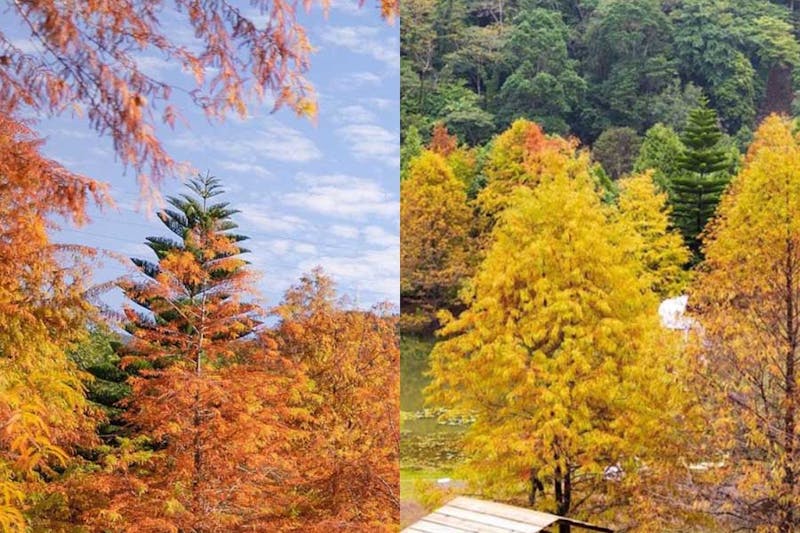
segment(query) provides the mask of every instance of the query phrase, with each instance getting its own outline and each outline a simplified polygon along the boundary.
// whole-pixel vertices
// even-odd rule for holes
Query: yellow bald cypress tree
[[[513,190],[519,186],[534,187],[540,182],[544,175],[558,173],[576,175],[588,174],[591,163],[588,153],[580,152],[576,141],[555,136],[547,136],[538,124],[521,119],[514,122],[508,129],[493,140],[483,171],[487,180],[487,185],[478,196],[477,203],[483,213],[492,218],[507,206]]]
[[[800,530],[800,401],[798,361],[800,357],[800,151],[800,140],[791,121],[772,115],[758,129],[742,170],[733,180],[721,202],[704,243],[705,263],[689,297],[702,327],[697,343],[702,393],[709,398],[719,454],[709,489],[701,492],[713,510],[722,511],[732,521],[722,525],[722,530],[750,530],[784,532]]]
[[[526,497],[533,506],[563,515],[598,518],[603,509],[627,508],[627,516],[649,499],[642,496],[645,474],[659,479],[677,459],[684,432],[684,365],[674,351],[674,337],[659,326],[656,297],[633,250],[638,246],[627,225],[617,221],[612,206],[604,205],[590,176],[545,171],[537,188],[519,187],[494,229],[492,245],[470,284],[468,309],[456,318],[444,316],[443,338],[431,354],[432,383],[427,391],[431,403],[448,408],[448,415],[473,418],[462,443],[467,458],[460,472],[476,490],[494,498],[513,500]],[[634,520],[617,514],[617,521]],[[648,509],[651,519],[661,513]],[[610,514],[599,518],[608,523]]]
[[[681,293],[688,279],[688,272],[683,268],[688,262],[691,256],[688,248],[684,246],[681,235],[670,227],[669,217],[670,211],[667,201],[667,194],[658,190],[653,180],[653,171],[646,172],[620,179],[618,205],[620,222],[629,226],[631,234],[638,238],[635,253],[645,269],[644,273],[649,279],[651,289],[662,298],[672,297]]]
[[[401,294],[404,313],[417,309],[430,316],[441,307],[450,304],[455,298],[462,279],[469,274],[469,232],[471,213],[464,184],[455,175],[442,156],[427,149],[421,155],[410,162],[406,178],[401,185]]]

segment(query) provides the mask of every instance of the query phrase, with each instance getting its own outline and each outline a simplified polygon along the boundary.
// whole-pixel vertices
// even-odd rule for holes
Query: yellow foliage
[[[491,217],[495,216],[507,206],[514,189],[520,186],[535,187],[544,177],[559,174],[581,179],[588,175],[591,164],[589,153],[578,150],[576,141],[555,136],[547,136],[538,124],[519,118],[508,129],[493,140],[483,171],[488,183],[478,196],[478,205],[483,213]]]
[[[707,398],[714,439],[708,446],[718,447],[722,466],[713,469],[710,484],[735,487],[735,497],[710,490],[701,493],[708,507],[715,511],[726,509],[737,518],[722,528],[756,529],[760,531],[796,531],[800,526],[800,496],[797,407],[800,403],[798,363],[800,284],[800,140],[789,120],[772,115],[759,126],[741,171],[731,182],[705,238],[705,263],[690,293],[690,301],[702,326],[695,347],[698,353],[699,394]]]
[[[44,491],[44,480],[54,477],[56,468],[67,466],[76,446],[92,441],[94,425],[82,386],[84,377],[67,355],[67,350],[85,334],[83,326],[91,309],[84,297],[86,273],[83,261],[88,251],[59,248],[49,241],[47,231],[56,215],[78,222],[85,221],[87,199],[93,195],[102,202],[103,186],[84,177],[75,175],[39,154],[40,141],[33,138],[31,132],[0,107],[0,271],[0,426],[0,530],[21,531],[30,527],[23,516],[36,493]]]
[[[453,173],[442,156],[427,150],[409,164],[407,178],[401,183],[401,291],[405,302],[425,302],[427,312],[436,311],[438,307],[450,304],[454,299],[461,281],[469,272],[469,228],[471,216],[464,185]]]
[[[635,253],[645,269],[643,274],[649,278],[651,289],[663,299],[681,294],[688,280],[688,272],[683,268],[688,262],[691,256],[690,251],[684,246],[681,234],[670,227],[669,217],[670,211],[667,201],[667,194],[659,191],[653,181],[653,171],[645,172],[619,180],[619,193],[618,204],[620,221],[629,226],[628,234],[637,237]]]
[[[493,243],[471,283],[467,311],[446,323],[431,356],[432,383],[428,390],[429,401],[448,408],[448,416],[472,416],[475,420],[466,433],[464,445],[467,460],[460,473],[479,491],[494,498],[511,499],[527,496],[539,482],[537,506],[563,514],[580,515],[626,504],[644,489],[643,472],[662,474],[675,459],[685,434],[673,421],[686,408],[681,388],[685,364],[674,354],[675,339],[658,325],[657,300],[636,254],[630,253],[638,243],[629,226],[618,221],[613,206],[604,206],[589,174],[566,171],[560,160],[552,173],[544,167],[536,188],[518,187],[500,216],[493,233]],[[622,479],[616,481],[606,478],[608,467],[619,467]],[[571,507],[586,497],[583,507]]]

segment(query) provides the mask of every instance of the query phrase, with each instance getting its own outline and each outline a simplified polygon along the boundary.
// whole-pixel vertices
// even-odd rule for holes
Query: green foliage
[[[125,369],[121,369],[119,353],[123,343],[119,336],[104,326],[97,326],[90,329],[90,333],[87,339],[78,345],[70,352],[70,356],[80,369],[94,377],[85,384],[88,399],[105,413],[105,419],[97,430],[105,442],[123,433],[122,407],[120,402],[131,394],[127,378],[138,370],[136,366],[130,366]]]
[[[615,127],[604,131],[595,142],[593,148],[593,157],[615,181],[631,171],[642,141],[634,129],[626,127]]]
[[[482,109],[478,103],[478,97],[470,92],[465,92],[460,99],[451,101],[444,106],[442,119],[450,131],[457,135],[459,139],[472,145],[487,141],[494,130],[494,118],[492,114]]]
[[[491,25],[489,26],[469,26],[463,29],[459,37],[459,46],[443,58],[447,70],[456,78],[466,80],[468,87],[481,97],[488,98],[489,93],[493,94],[497,91],[498,64],[505,58],[504,45],[505,41],[501,27]]]
[[[424,148],[424,145],[419,131],[416,127],[412,126],[406,130],[404,138],[400,148],[400,173],[401,181],[405,176],[409,162],[420,154]]]
[[[587,51],[587,57],[584,65],[590,87],[591,100],[596,112],[592,123],[586,124],[589,134],[602,131],[612,125],[628,126],[641,131],[648,126],[649,111],[660,94],[670,88],[677,76],[677,72],[672,52],[670,20],[662,10],[659,0],[645,0],[634,2],[619,0],[607,0],[600,3],[588,26],[585,39]]]
[[[713,215],[721,195],[730,179],[731,162],[728,153],[721,143],[723,135],[719,128],[717,114],[703,102],[690,115],[688,124],[681,140],[685,148],[678,160],[682,174],[672,177],[670,185],[671,199],[674,209],[674,220],[683,233],[685,241],[698,259],[700,254],[700,234]]]
[[[702,89],[690,82],[682,86],[681,82],[677,79],[652,101],[652,109],[647,119],[647,123],[661,123],[670,127],[677,131],[682,129],[687,122],[690,111],[699,105],[703,94]]]
[[[774,110],[791,110],[792,90],[800,88],[799,82],[789,80],[792,68],[800,62],[800,47],[795,36],[789,5],[761,0],[520,0],[511,3],[457,0],[410,0],[401,6],[403,25],[401,40],[401,121],[404,129],[412,125],[425,132],[437,121],[442,121],[465,142],[482,143],[520,117],[540,123],[549,133],[575,134],[584,142],[591,142],[611,127],[629,127],[641,134],[658,122],[679,131],[704,93],[719,113],[724,132],[744,138],[756,125],[756,119]],[[777,74],[788,85],[775,94],[768,94],[769,80]]]
[[[723,135],[719,128],[717,114],[713,109],[709,108],[706,101],[702,101],[700,106],[690,113],[689,119],[681,140],[685,147],[680,159],[681,168],[685,171],[704,175],[720,172],[728,167],[727,155],[720,145],[721,140]]]
[[[671,181],[681,173],[680,157],[685,148],[678,134],[670,127],[659,123],[648,129],[645,134],[637,158],[632,169],[639,173],[649,170],[654,170],[653,180],[662,190],[669,191]]]
[[[719,111],[723,125],[732,134],[743,127],[753,127],[769,70],[778,64],[795,65],[800,58],[800,48],[793,34],[788,11],[785,7],[758,0],[685,0],[679,4],[673,13],[675,49],[679,62],[682,78],[704,88],[709,96],[713,107]]]
[[[547,132],[563,134],[570,129],[565,119],[577,106],[583,95],[585,84],[576,71],[577,62],[569,57],[568,51],[569,29],[558,12],[537,8],[528,10],[523,9],[513,20],[513,26],[503,51],[503,61],[510,74],[502,85],[498,98],[498,116],[504,127],[518,118],[525,118],[540,123]]]

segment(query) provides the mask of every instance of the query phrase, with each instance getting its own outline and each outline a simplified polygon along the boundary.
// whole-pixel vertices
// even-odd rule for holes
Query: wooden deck
[[[437,510],[404,529],[402,533],[536,533],[544,531],[552,531],[549,528],[558,524],[568,524],[577,530],[613,532],[609,529],[551,514],[503,504],[459,496]]]

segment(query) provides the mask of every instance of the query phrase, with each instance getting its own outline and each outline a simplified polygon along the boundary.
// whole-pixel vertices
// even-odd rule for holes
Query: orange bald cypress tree
[[[235,212],[224,203],[210,203],[221,191],[217,180],[208,176],[190,181],[191,194],[170,198],[171,207],[160,214],[161,219],[178,239],[151,237],[147,243],[157,256],[157,263],[135,260],[144,276],[123,285],[124,292],[140,309],[127,308],[128,330],[132,334],[123,363],[147,367],[131,380],[132,392],[126,417],[134,438],[121,440],[121,445],[105,458],[105,470],[92,478],[92,488],[101,496],[103,512],[92,509],[83,513],[87,523],[98,530],[133,531],[281,531],[293,527],[298,495],[290,488],[298,482],[295,449],[305,434],[295,429],[305,415],[291,403],[299,398],[300,376],[291,362],[276,355],[274,344],[256,330],[262,314],[258,306],[246,300],[251,291],[252,276],[240,254],[239,242],[245,238],[232,232],[237,226],[230,218]]]
[[[312,413],[313,432],[317,437],[315,477],[301,490],[309,495],[309,512],[303,523],[306,531],[395,531],[399,520],[399,348],[395,317],[382,307],[367,311],[347,309],[345,302],[336,300],[332,280],[318,269],[302,278],[299,283],[288,291],[283,302],[274,312],[281,318],[276,334],[280,351],[305,367],[318,395],[316,407]]]
[[[0,531],[26,531],[35,517],[34,500],[41,502],[43,493],[52,492],[49,502],[56,505],[67,496],[53,487],[46,487],[45,482],[58,478],[62,472],[73,464],[76,447],[91,442],[93,418],[83,393],[81,381],[83,376],[67,356],[67,350],[84,336],[84,323],[91,310],[83,295],[86,288],[86,267],[81,258],[88,251],[56,245],[47,236],[55,215],[80,224],[86,220],[86,205],[92,197],[102,203],[104,199],[103,186],[89,179],[72,173],[38,153],[41,143],[26,126],[15,119],[5,107],[0,107]]]

